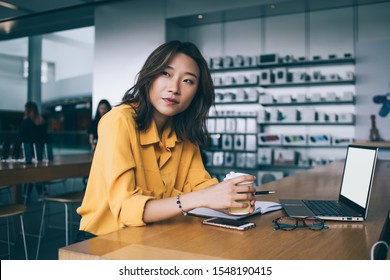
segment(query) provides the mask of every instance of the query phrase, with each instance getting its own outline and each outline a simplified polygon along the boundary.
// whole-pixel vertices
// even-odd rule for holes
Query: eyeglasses
[[[285,231],[289,231],[293,230],[297,228],[302,228],[307,227],[312,230],[316,230],[329,229],[327,228],[329,227],[325,226],[325,221],[319,218],[313,217],[297,218],[285,216],[286,217],[280,217],[272,221],[275,226],[272,230],[278,230],[280,229]],[[301,222],[301,224],[298,223]]]

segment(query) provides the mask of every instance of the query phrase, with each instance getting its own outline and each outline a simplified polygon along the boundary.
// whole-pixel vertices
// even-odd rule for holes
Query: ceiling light
[[[201,14],[200,14],[196,17],[200,20],[203,19],[203,15]]]
[[[19,8],[15,5],[8,3],[4,1],[0,1],[0,6],[2,6],[9,9],[18,10]]]

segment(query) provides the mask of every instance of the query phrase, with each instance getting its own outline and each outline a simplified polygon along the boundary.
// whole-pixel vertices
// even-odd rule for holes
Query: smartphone
[[[243,221],[226,219],[220,218],[210,218],[202,221],[203,224],[227,228],[231,229],[240,230],[242,231],[247,230],[256,226],[256,224],[252,222]]]

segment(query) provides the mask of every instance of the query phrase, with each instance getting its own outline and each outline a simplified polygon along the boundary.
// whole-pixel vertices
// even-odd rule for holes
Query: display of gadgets
[[[225,228],[243,231],[247,230],[256,226],[256,224],[252,222],[243,221],[226,219],[220,218],[210,218],[202,221],[203,224],[208,225],[216,226]]]

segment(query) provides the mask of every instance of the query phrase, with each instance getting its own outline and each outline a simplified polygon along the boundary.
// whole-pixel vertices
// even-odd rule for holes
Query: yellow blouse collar
[[[147,145],[156,143],[160,142],[157,127],[154,121],[152,121],[151,126],[145,131],[141,131],[140,134],[140,144],[143,145]],[[164,130],[163,132],[161,141],[166,144],[166,147],[174,147],[176,143],[176,142],[180,142],[180,139],[179,141],[175,132],[170,133],[171,129],[171,125],[168,125]]]

